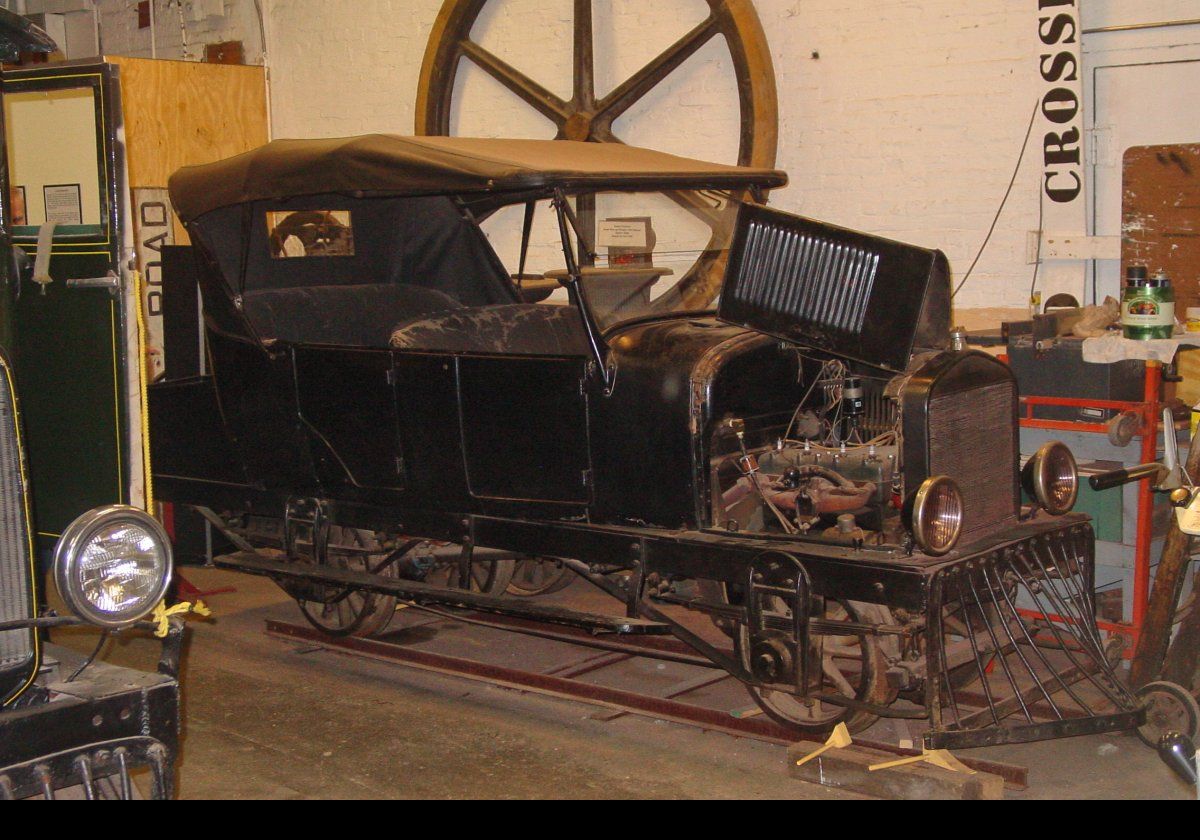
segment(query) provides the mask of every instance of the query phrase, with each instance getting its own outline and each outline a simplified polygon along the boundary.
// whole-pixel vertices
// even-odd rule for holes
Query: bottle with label
[[[1168,339],[1173,336],[1175,324],[1175,311],[1174,292],[1169,277],[1161,270],[1151,279],[1145,266],[1133,266],[1128,269],[1121,309],[1121,319],[1125,338],[1139,340]]]

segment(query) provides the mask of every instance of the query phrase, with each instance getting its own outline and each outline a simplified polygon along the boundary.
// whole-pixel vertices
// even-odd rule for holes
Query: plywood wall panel
[[[183,166],[215,161],[259,147],[269,140],[265,72],[261,67],[237,66],[106,56],[106,60],[120,67],[120,71],[130,188],[165,187],[171,173]],[[185,242],[183,231],[177,227],[177,241]]]

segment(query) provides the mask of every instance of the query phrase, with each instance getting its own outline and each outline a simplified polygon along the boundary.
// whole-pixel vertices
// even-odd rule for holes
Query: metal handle
[[[1089,478],[1089,484],[1093,490],[1102,491],[1147,478],[1156,479],[1165,470],[1162,464],[1155,462],[1124,469],[1119,469],[1094,475]]]
[[[106,289],[115,292],[121,288],[121,281],[115,272],[110,271],[107,275],[102,277],[82,278],[73,278],[66,281],[67,288],[90,289]]]

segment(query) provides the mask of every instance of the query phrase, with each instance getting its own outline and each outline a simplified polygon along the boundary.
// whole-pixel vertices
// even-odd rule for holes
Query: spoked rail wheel
[[[1200,704],[1189,690],[1173,682],[1157,681],[1147,684],[1137,691],[1137,696],[1147,707],[1147,722],[1136,730],[1138,737],[1149,746],[1157,748],[1163,737],[1172,733],[1185,736],[1194,742],[1200,737]]]
[[[810,640],[811,694],[841,695],[863,702],[884,705],[894,699],[887,687],[884,654],[871,634],[813,634]],[[877,719],[876,715],[811,698],[799,697],[783,691],[747,685],[750,695],[766,714],[780,724],[803,733],[821,735],[828,733],[839,723],[845,723],[850,732],[859,732],[871,726]],[[826,598],[823,618],[830,623],[874,623],[881,617],[871,614],[878,607]],[[748,630],[743,624],[734,634],[735,654],[748,666],[750,656]]]
[[[522,557],[516,561],[513,577],[507,588],[508,594],[527,597],[550,594],[560,591],[570,585],[576,575],[559,562],[551,559],[534,557]]]
[[[311,591],[320,597],[309,600],[298,598],[297,602],[306,620],[321,632],[331,636],[355,636],[366,637],[382,634],[394,616],[397,606],[396,598],[366,591],[333,587],[313,587]],[[396,577],[396,564],[381,564],[386,555],[373,532],[335,526],[330,529],[329,563],[336,568],[360,572],[370,572],[388,577]]]

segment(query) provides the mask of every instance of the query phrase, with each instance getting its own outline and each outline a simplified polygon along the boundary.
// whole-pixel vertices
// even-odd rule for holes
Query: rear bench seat
[[[567,356],[585,356],[589,353],[586,335],[579,312],[572,306],[545,304],[505,304],[458,309],[400,323],[392,333],[390,345],[394,348],[462,353],[494,353]]]
[[[396,324],[462,308],[455,299],[443,293],[417,286],[394,284],[363,284],[359,285],[331,285],[250,291],[243,294],[243,310],[260,337],[265,340],[275,339],[292,343],[323,344],[369,347],[385,347]]]

